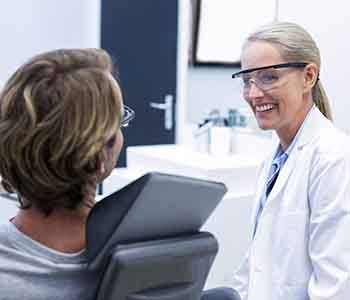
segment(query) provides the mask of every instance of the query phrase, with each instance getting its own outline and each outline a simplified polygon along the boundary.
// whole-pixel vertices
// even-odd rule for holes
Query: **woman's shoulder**
[[[322,128],[321,132],[319,136],[312,144],[312,156],[311,158],[313,167],[318,167],[323,168],[331,165],[335,166],[337,165],[342,168],[349,168],[350,172],[350,136],[343,131],[337,128],[333,124]]]
[[[306,144],[313,154],[314,155],[329,156],[331,155],[335,157],[341,156],[345,156],[350,154],[350,136],[340,129],[336,127],[334,123],[328,119],[315,107],[314,107],[309,116],[306,122],[300,139],[302,144]]]
[[[315,143],[315,147],[317,151],[320,155],[333,155],[337,157],[340,156],[350,156],[350,136],[343,131],[337,128],[333,124],[325,127],[321,130],[319,137]]]

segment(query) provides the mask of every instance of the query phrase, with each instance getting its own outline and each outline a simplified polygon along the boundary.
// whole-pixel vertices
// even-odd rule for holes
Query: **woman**
[[[240,294],[242,299],[258,300],[350,299],[350,240],[347,235],[350,225],[350,148],[349,138],[333,126],[328,101],[320,82],[320,56],[319,51],[312,37],[301,27],[292,23],[277,22],[262,27],[248,37],[244,44],[241,57],[242,71],[233,74],[233,78],[242,82],[243,96],[251,108],[261,129],[274,130],[279,138],[279,145],[262,167],[257,187],[257,195],[253,211],[252,232],[252,242],[246,257],[236,275],[234,286]]]
[[[0,173],[6,187],[17,193],[20,200],[20,208],[16,216],[0,227],[0,299],[93,299],[97,285],[96,275],[86,271],[85,244],[85,222],[94,203],[96,185],[110,173],[114,167],[123,143],[123,138],[120,128],[130,120],[131,113],[123,117],[127,110],[123,106],[121,91],[117,82],[112,76],[112,64],[109,55],[101,49],[67,49],[53,51],[36,56],[18,69],[5,85],[0,98]]]

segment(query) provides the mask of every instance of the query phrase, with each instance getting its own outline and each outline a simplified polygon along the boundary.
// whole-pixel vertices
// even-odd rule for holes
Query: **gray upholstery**
[[[87,252],[89,260],[89,268],[99,270],[99,288],[95,300],[163,300],[200,300],[206,279],[218,249],[217,241],[211,233],[200,232],[200,228],[215,208],[227,190],[223,184],[191,178],[158,173],[151,173],[142,177],[121,190],[111,195],[95,205],[87,220]]]
[[[210,268],[217,252],[217,243],[215,239],[211,234],[205,233],[200,233],[193,235],[184,237],[144,242],[118,246],[113,253],[102,279],[97,298],[97,300],[139,300],[156,299],[179,300],[191,299],[192,300],[199,300]]]

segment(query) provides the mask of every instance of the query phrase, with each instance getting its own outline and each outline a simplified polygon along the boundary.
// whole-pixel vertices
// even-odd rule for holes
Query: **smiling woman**
[[[330,107],[319,78],[320,62],[320,55],[317,46],[309,34],[300,27],[293,28],[294,34],[286,34],[282,36],[281,31],[288,32],[293,26],[289,23],[283,23],[283,30],[277,30],[271,26],[265,26],[249,36],[244,45],[241,60],[243,70],[231,76],[243,83],[243,96],[255,113],[259,126],[263,129],[275,129],[281,140],[284,149],[290,144],[311,106],[314,102],[324,116],[331,120]],[[299,41],[293,41],[297,35]]]
[[[279,138],[279,143],[274,151],[266,160],[261,170],[258,183],[253,213],[252,242],[246,258],[237,272],[234,285],[243,299],[279,300],[306,299],[347,299],[350,292],[350,253],[346,249],[350,249],[350,240],[345,238],[350,224],[350,138],[335,128],[331,122],[331,114],[329,104],[319,79],[320,67],[320,53],[312,37],[302,28],[296,24],[276,22],[262,27],[247,38],[242,49],[241,60],[242,70],[231,76],[242,83],[242,95],[251,108],[261,129],[275,130]],[[327,244],[335,245],[331,249]]]

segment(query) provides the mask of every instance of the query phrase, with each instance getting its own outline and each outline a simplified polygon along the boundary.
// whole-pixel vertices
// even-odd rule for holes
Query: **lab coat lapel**
[[[303,127],[299,137],[288,158],[285,164],[280,171],[274,186],[271,191],[266,203],[266,207],[272,205],[274,201],[279,195],[286,185],[290,176],[295,168],[297,162],[300,157],[300,153],[307,144],[311,142],[315,139],[319,137],[322,128],[329,125],[329,120],[326,119],[316,107],[312,109],[309,117]],[[271,166],[271,160],[270,163]]]
[[[315,107],[311,113],[310,117],[304,127],[302,132],[301,133],[299,140],[295,148],[299,150],[303,150],[304,146],[307,146],[308,143],[312,142],[319,137],[322,131],[326,128],[328,128],[332,126],[331,121],[324,117],[320,111]]]
[[[282,189],[284,188],[288,181],[289,176],[291,175],[293,170],[295,166],[296,157],[295,152],[296,149],[293,149],[292,153],[290,155],[287,160],[285,164],[279,172],[277,179],[273,187],[267,200],[266,205],[267,206],[276,198],[278,198],[278,196]]]
[[[271,166],[274,155],[277,149],[277,146],[275,149],[272,153],[267,159],[266,157],[266,162],[263,167],[260,174],[257,185],[256,195],[254,200],[252,224],[251,228],[255,228],[255,221],[257,217],[257,215],[259,211],[261,200],[262,197],[265,192],[265,188],[268,175],[270,167]]]

